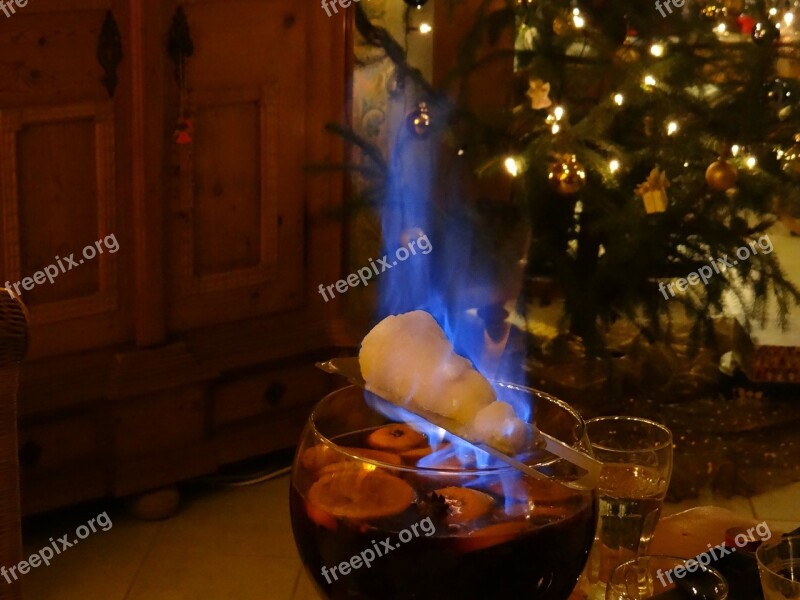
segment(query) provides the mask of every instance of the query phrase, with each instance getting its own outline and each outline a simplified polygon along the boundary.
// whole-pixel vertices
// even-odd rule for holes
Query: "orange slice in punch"
[[[427,445],[422,447],[413,449],[400,453],[399,456],[405,461],[410,463],[414,463],[422,458],[430,455],[433,451],[432,447]]]
[[[473,489],[460,487],[447,487],[434,491],[437,495],[443,497],[448,507],[448,511],[446,519],[447,523],[462,523],[475,520],[488,513],[491,509],[494,503],[493,498],[487,494]]]
[[[379,450],[395,452],[404,452],[425,444],[426,438],[411,427],[405,424],[392,424],[380,428],[372,432],[367,439],[367,443],[373,448]]]
[[[396,454],[389,452],[363,448],[352,448],[346,447],[342,449],[351,454],[370,460],[384,463],[392,465],[398,465],[402,464],[402,459]]]
[[[306,449],[303,453],[301,461],[304,467],[307,471],[314,472],[330,464],[341,461],[345,459],[343,455],[327,445],[321,444]]]
[[[310,503],[306,503],[305,508],[310,519],[319,526],[332,530],[336,530],[337,524],[335,517],[323,510],[316,507]]]
[[[304,468],[311,472],[317,472],[328,466],[341,462],[353,460],[346,453],[369,460],[395,465],[402,465],[402,459],[396,454],[371,449],[353,448],[349,448],[343,447],[341,452],[323,444],[309,448],[303,452],[302,461]]]
[[[374,471],[376,467],[371,463],[348,458],[325,466],[316,473],[318,478],[325,474],[344,471]],[[348,448],[347,450],[354,454],[359,454],[361,458],[387,463],[391,465],[400,465],[402,462],[399,456],[394,454],[369,450]]]
[[[346,469],[336,472],[326,473],[310,487],[307,498],[309,503],[335,517],[357,520],[379,519],[401,513],[409,507],[416,497],[410,485],[403,480],[379,471]]]
[[[471,552],[491,547],[514,539],[523,533],[528,527],[527,523],[520,521],[509,522],[492,525],[475,531],[469,535],[462,538],[457,538],[457,544],[459,549],[463,552]]]

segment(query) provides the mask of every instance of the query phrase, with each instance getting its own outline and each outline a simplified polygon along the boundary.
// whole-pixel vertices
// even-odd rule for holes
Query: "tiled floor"
[[[107,509],[114,526],[106,532],[98,531],[54,559],[49,567],[40,566],[24,576],[25,600],[315,600],[319,597],[303,571],[293,543],[288,513],[288,476],[264,483],[252,486],[211,490],[189,494],[183,510],[172,519],[155,523],[141,522],[127,515],[122,506],[102,504],[78,508],[35,521],[26,536],[26,554],[31,554],[49,543],[48,538],[58,538]],[[668,505],[666,512],[670,513],[699,504],[716,504],[769,523],[771,529],[786,531],[800,526],[800,483],[756,497],[725,499],[706,497],[679,505]]]

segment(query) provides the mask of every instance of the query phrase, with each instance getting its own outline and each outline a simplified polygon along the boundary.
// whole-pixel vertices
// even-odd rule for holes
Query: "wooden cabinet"
[[[4,20],[0,33],[0,261],[3,281],[20,282],[71,255],[76,266],[21,291],[32,317],[31,356],[23,370],[20,400],[23,511],[34,512],[93,497],[139,491],[212,471],[221,464],[293,444],[310,406],[332,383],[307,366],[340,344],[337,308],[319,299],[317,285],[340,278],[342,224],[328,215],[340,203],[343,185],[340,173],[311,174],[308,165],[342,161],[342,142],[324,132],[325,123],[344,119],[349,35],[344,19],[329,19],[318,5],[288,0],[36,0]],[[179,79],[170,41],[177,32],[192,43]],[[183,116],[191,121],[191,143],[175,143],[176,124]],[[116,251],[101,242],[113,236]]]

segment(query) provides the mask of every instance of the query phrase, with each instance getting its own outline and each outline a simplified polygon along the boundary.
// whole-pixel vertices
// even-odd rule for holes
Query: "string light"
[[[552,112],[548,116],[546,120],[547,124],[551,125],[551,131],[554,136],[559,132],[561,128],[558,122],[564,118],[566,110],[561,106],[555,106]]]
[[[619,160],[615,159],[612,159],[609,163],[609,168],[612,174],[618,171],[621,165],[620,164]]]
[[[769,15],[772,17],[776,16],[778,12],[777,8],[774,8],[774,7],[769,10]]]
[[[516,177],[519,173],[519,162],[513,157],[507,157],[504,162],[504,166],[507,171],[512,177]]]
[[[419,32],[422,34],[427,34],[431,32],[432,28],[430,24],[426,23],[421,23],[419,27]]]
[[[783,20],[786,25],[787,26],[791,26],[794,20],[794,15],[792,12],[788,12],[783,15]]]
[[[732,156],[736,157],[739,153],[741,148],[740,147],[739,145],[735,144],[731,147],[731,152]]]
[[[715,28],[715,30],[718,34],[722,35],[726,34],[727,30],[727,26],[724,22],[720,22]]]
[[[653,76],[649,74],[645,76],[643,81],[645,86],[652,87],[656,86],[657,82],[655,78]]]
[[[665,49],[663,45],[659,43],[656,43],[650,46],[650,52],[653,56],[658,57],[663,57]]]
[[[585,20],[581,14],[579,9],[575,8],[573,11],[573,22],[574,26],[578,29],[582,29],[585,25]]]
[[[667,135],[671,136],[677,132],[679,128],[678,123],[674,121],[672,121],[668,123],[667,128]]]
[[[614,95],[613,100],[616,105],[621,106],[623,105],[624,101],[624,96],[620,93],[618,93]]]
[[[754,156],[750,155],[752,156],[748,156],[745,162],[747,168],[752,169],[757,165],[757,160]]]

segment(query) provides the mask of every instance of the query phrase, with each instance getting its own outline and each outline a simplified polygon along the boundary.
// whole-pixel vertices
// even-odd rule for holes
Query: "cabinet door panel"
[[[260,250],[262,225],[271,225],[274,221],[263,222],[261,206],[259,127],[260,119],[259,103],[243,101],[236,103],[211,105],[197,109],[196,130],[200,132],[196,148],[195,203],[193,239],[205,241],[195,246],[194,259],[198,276],[202,276],[255,267],[262,263]],[[219,148],[225,148],[226,152],[220,153]],[[219,210],[220,205],[225,205],[225,210]]]
[[[125,143],[131,117],[121,106],[131,89],[127,62],[119,63],[113,98],[98,57],[99,48],[125,56],[125,44],[130,40],[125,3],[109,0],[68,0],[57,4],[47,0],[19,8],[11,18],[4,18],[0,39],[0,270],[0,285],[17,283],[23,300],[30,307],[32,327],[31,358],[76,351],[130,339],[132,324],[130,304],[125,295],[130,288],[120,270],[133,253],[126,221],[119,218],[130,197],[130,187],[119,174],[130,164],[130,147]],[[94,245],[113,234],[118,244],[114,253]],[[50,278],[42,278],[49,266]]]
[[[5,238],[5,270],[10,282],[22,282],[49,267],[51,277],[22,292],[23,298],[30,310],[34,325],[90,316],[116,310],[118,298],[115,263],[112,253],[98,250],[94,243],[114,233],[116,207],[113,157],[114,131],[111,107],[106,103],[31,109],[0,111],[0,129],[4,143],[0,152],[7,157],[0,168],[4,212],[7,216],[6,231],[13,234]],[[87,246],[95,248],[82,253]]]
[[[306,72],[307,5],[287,0],[227,2],[193,2],[185,6],[195,51],[187,64],[187,106],[193,119],[193,143],[178,147],[179,172],[171,222],[172,258],[170,325],[174,330],[213,324],[300,307],[305,292],[303,219],[305,203],[304,169],[307,163],[305,133],[309,100],[306,92],[313,88],[314,74]]]

